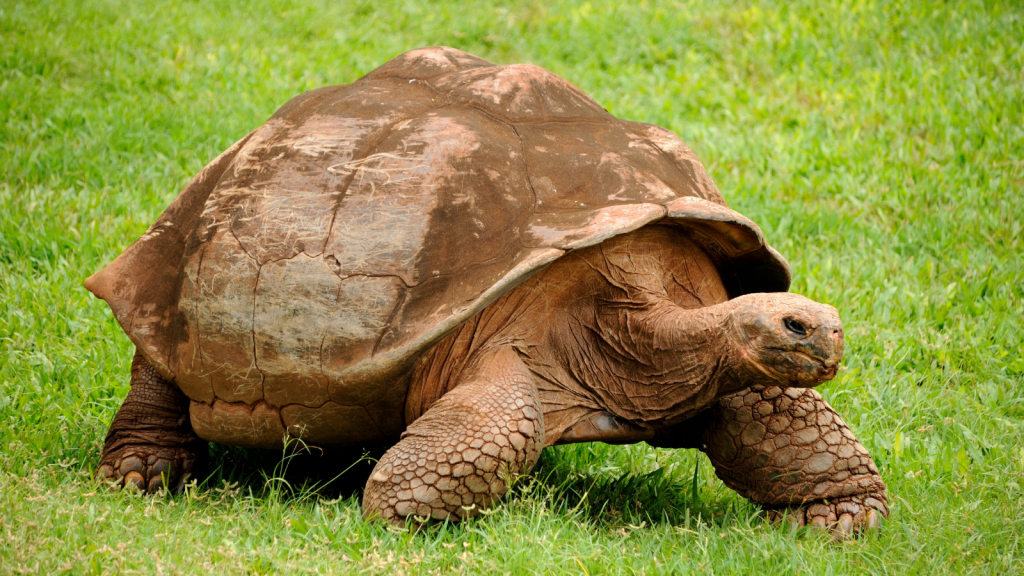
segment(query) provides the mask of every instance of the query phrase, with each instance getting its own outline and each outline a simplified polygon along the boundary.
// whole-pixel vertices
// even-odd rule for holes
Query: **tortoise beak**
[[[820,366],[816,374],[818,382],[823,382],[833,379],[838,371],[838,367],[843,355],[844,343],[844,336],[841,324],[831,322],[817,327],[809,337],[805,345],[807,354],[819,362]]]

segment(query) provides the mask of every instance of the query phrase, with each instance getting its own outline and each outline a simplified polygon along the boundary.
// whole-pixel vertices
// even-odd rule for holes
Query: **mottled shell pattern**
[[[451,48],[434,47],[402,54],[352,84],[321,88],[296,97],[198,174],[146,234],[103,270],[86,280],[86,287],[108,302],[121,326],[155,368],[192,398],[192,420],[201,436],[216,439],[220,424],[260,427],[248,444],[263,445],[286,430],[320,444],[350,444],[395,437],[402,431],[406,390],[403,378],[418,355],[506,291],[569,252],[658,221],[685,229],[716,258],[730,294],[787,290],[790,276],[785,260],[765,244],[758,226],[730,209],[696,157],[676,135],[658,126],[618,120],[567,80],[534,65],[499,66]]]

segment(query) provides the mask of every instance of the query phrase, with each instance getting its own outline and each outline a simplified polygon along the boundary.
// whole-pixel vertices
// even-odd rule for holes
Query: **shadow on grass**
[[[692,474],[681,472],[678,468],[660,467],[645,473],[622,473],[620,468],[612,467],[595,472],[591,466],[581,465],[571,454],[547,449],[533,473],[512,490],[506,500],[518,498],[542,499],[552,509],[587,519],[604,528],[662,524],[689,527],[747,523],[757,514],[756,507],[737,498],[721,498],[719,494],[706,494],[699,474],[700,458],[695,459]],[[274,493],[286,500],[361,498],[363,488],[378,459],[389,446],[325,449],[295,445],[286,450],[263,450],[211,444],[207,472],[199,483],[200,489],[213,489],[228,484],[259,497]]]
[[[730,493],[725,495],[704,489],[705,480],[701,475],[701,466],[709,465],[701,455],[694,459],[694,467],[685,472],[676,467],[660,466],[651,471],[642,473],[628,472],[622,473],[617,467],[593,472],[590,466],[579,466],[573,454],[545,452],[533,475],[546,491],[551,506],[563,512],[573,511],[600,526],[613,529],[619,527],[662,524],[685,527],[748,524],[760,515],[758,507]]]
[[[377,460],[386,450],[387,446],[373,446],[365,448],[333,448],[327,449],[299,444],[292,444],[283,450],[270,450],[211,444],[205,471],[200,472],[199,488],[214,488],[227,484],[249,491],[255,495],[265,494],[274,489],[287,499],[315,497],[333,499],[361,496],[362,490]]]

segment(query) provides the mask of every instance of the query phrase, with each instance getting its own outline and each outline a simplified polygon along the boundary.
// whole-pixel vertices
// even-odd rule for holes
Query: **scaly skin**
[[[768,518],[776,522],[784,517],[799,526],[810,525],[829,530],[838,540],[878,525],[889,513],[886,488],[871,457],[842,419],[817,392],[811,389],[756,386],[723,399],[703,416],[702,449],[709,457],[722,481],[743,496],[765,507]]]
[[[130,391],[115,417],[107,434],[99,468],[96,472],[97,477],[113,482],[119,487],[133,487],[147,493],[154,493],[168,486],[175,492],[181,491],[190,474],[200,452],[206,445],[193,433],[188,414],[189,401],[177,386],[163,379],[140,353],[136,352],[132,362]]]
[[[544,446],[544,426],[542,409],[532,377],[512,348],[502,348],[483,356],[462,383],[439,400],[407,429],[400,442],[387,451],[377,464],[367,484],[363,499],[364,517],[382,518],[394,524],[404,524],[409,517],[458,520],[476,515],[483,508],[489,507],[507,491],[509,479],[532,470]]]

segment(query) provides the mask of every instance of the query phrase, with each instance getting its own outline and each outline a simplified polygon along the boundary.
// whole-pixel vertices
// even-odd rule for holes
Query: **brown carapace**
[[[885,488],[869,456],[841,419],[811,387],[834,377],[843,351],[843,331],[836,309],[788,292],[790,268],[751,221],[730,209],[698,160],[680,139],[664,128],[616,119],[568,81],[530,65],[498,66],[450,48],[433,47],[405,53],[350,85],[322,88],[297,97],[203,169],[148,231],[111,264],[85,281],[88,289],[107,302],[137,349],[130,393],[111,426],[98,475],[148,491],[182,486],[205,441],[279,449],[289,436],[320,447],[389,443],[367,484],[363,502],[366,517],[401,523],[413,517],[464,519],[495,503],[516,475],[528,473],[546,445],[594,441],[702,449],[725,483],[764,507],[770,517],[829,527],[839,537],[875,526],[888,512]]]

